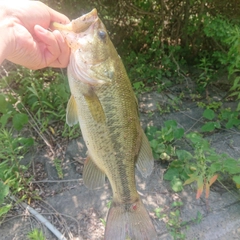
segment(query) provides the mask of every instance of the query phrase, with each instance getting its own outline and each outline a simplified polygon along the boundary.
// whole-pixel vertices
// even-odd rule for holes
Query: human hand
[[[31,69],[40,69],[49,66],[62,68],[67,66],[69,59],[70,49],[59,31],[55,30],[52,32],[47,30],[50,26],[51,22],[59,22],[65,24],[69,22],[69,20],[66,16],[55,11],[39,1],[11,1],[0,1],[0,19],[1,37],[0,44],[3,42],[4,49],[2,51],[3,57],[14,63],[24,66]]]

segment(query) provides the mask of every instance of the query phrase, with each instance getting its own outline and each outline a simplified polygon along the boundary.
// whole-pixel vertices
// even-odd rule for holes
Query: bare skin
[[[8,0],[6,1],[0,1],[0,30],[1,34],[0,43],[0,64],[6,59],[16,64],[18,64],[31,69],[39,69],[47,67],[52,67],[63,68],[67,66],[69,61],[70,50],[64,39],[58,30],[50,31],[48,30],[52,22],[57,22],[65,24],[70,22],[66,16],[50,8],[44,4],[38,1],[23,1],[19,0],[15,1]]]

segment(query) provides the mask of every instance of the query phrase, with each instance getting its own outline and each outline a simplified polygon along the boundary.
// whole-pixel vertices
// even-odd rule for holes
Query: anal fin
[[[105,176],[104,172],[101,171],[93,161],[90,156],[88,156],[85,162],[83,172],[83,181],[86,187],[90,189],[96,189],[101,187],[104,186],[105,182]]]
[[[141,173],[144,178],[145,176],[145,178],[151,174],[154,166],[154,159],[152,154],[152,150],[146,135],[145,134],[143,130],[142,131],[142,141],[138,157],[136,164],[137,168]]]

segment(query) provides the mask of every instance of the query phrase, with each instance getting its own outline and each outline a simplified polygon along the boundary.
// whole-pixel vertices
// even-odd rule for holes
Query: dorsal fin
[[[142,141],[138,157],[136,164],[138,170],[141,172],[142,176],[146,178],[146,177],[150,175],[153,169],[154,163],[154,159],[152,154],[152,150],[150,146],[149,142],[145,134],[142,129]]]

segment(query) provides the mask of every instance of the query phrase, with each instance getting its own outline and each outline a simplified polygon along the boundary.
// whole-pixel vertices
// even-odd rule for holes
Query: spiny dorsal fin
[[[149,142],[145,134],[142,129],[142,141],[138,157],[136,164],[138,170],[141,172],[142,176],[146,178],[146,177],[150,175],[153,169],[154,163],[154,159],[152,154],[152,150],[150,146]]]
[[[104,172],[101,171],[93,161],[90,156],[88,156],[84,164],[83,175],[83,181],[86,187],[87,187],[90,189],[95,189],[104,186],[105,182],[105,176]]]
[[[72,126],[78,123],[78,115],[77,104],[72,94],[68,102],[67,106],[66,121],[69,126]]]

